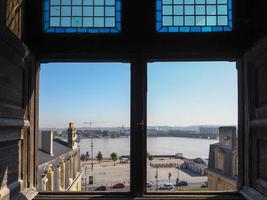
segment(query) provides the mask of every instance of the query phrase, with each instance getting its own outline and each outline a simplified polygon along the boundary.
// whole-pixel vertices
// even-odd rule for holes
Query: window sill
[[[118,193],[119,194],[96,194],[81,192],[65,192],[49,193],[45,193],[43,192],[38,194],[35,198],[35,200],[47,200],[51,199],[62,200],[69,199],[73,200],[77,199],[81,200],[96,199],[103,199],[107,200],[112,199],[112,200],[117,199],[127,200],[134,199],[143,200],[141,199],[147,200],[160,199],[167,200],[171,200],[175,199],[180,200],[206,200],[210,199],[215,200],[245,200],[245,199],[240,193],[236,192],[209,192],[201,193],[191,192],[175,194],[174,193],[170,194],[166,194],[162,193],[158,194],[147,194],[142,197],[135,197],[131,195]]]

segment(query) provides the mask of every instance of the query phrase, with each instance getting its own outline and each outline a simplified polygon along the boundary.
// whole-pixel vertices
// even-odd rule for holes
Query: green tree
[[[118,159],[118,157],[116,153],[114,151],[113,154],[112,152],[110,156],[112,160],[114,163],[114,167],[115,165],[115,164]]]
[[[82,161],[85,161],[86,157],[85,154],[82,154],[80,157],[81,162]]]
[[[152,154],[149,154],[148,157],[149,162],[150,160],[150,164],[151,166],[151,162],[154,158]]]
[[[88,161],[90,158],[89,152],[87,151],[85,156],[85,160]]]
[[[96,157],[98,162],[100,163],[102,161],[103,157],[102,153],[99,151]]]

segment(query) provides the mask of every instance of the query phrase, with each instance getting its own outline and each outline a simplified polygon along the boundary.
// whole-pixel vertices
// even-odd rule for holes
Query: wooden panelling
[[[258,159],[259,166],[258,167],[258,178],[262,179],[266,181],[267,181],[267,166],[266,168],[267,164],[267,140],[261,140],[259,141],[258,142],[258,150],[259,154]]]
[[[266,62],[262,64],[262,65],[258,67],[257,74],[257,105],[260,107],[267,107],[267,74],[267,60]],[[267,56],[266,54],[265,56]]]
[[[14,199],[19,193],[35,186],[36,162],[36,144],[35,144],[37,132],[35,115],[37,106],[36,95],[35,90],[38,84],[36,77],[38,77],[34,57],[29,52],[25,45],[6,29],[0,33],[0,117],[0,199]],[[14,0],[14,4],[18,3]]]
[[[244,77],[243,75],[244,83],[244,105],[243,109],[244,113],[243,136],[242,146],[244,159],[243,163],[244,177],[243,194],[250,199],[254,199],[253,196],[257,199],[267,199],[267,127],[267,108],[266,110],[267,102],[267,38],[266,38],[254,46],[246,55],[244,59]]]
[[[16,141],[6,142],[1,142],[0,145],[0,158],[1,156],[0,163],[0,180],[1,186],[12,183],[13,181],[17,181],[18,179],[19,172],[18,169],[19,161],[18,159],[19,157],[18,140],[14,140]]]

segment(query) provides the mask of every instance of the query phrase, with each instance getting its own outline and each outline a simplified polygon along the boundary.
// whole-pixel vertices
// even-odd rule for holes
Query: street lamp
[[[156,192],[158,189],[158,167],[156,167],[156,173],[155,177],[156,181]]]

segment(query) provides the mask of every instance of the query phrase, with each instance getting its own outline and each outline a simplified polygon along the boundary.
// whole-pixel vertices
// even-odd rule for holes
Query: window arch
[[[238,152],[236,149],[232,154],[232,175],[234,176],[238,176]]]
[[[52,165],[50,165],[49,169],[48,167],[47,178],[47,184],[46,182],[47,186],[46,184],[47,191],[54,191],[54,175],[55,167]]]
[[[217,148],[215,150],[215,169],[219,170],[220,171],[224,171],[224,153],[221,149]]]

